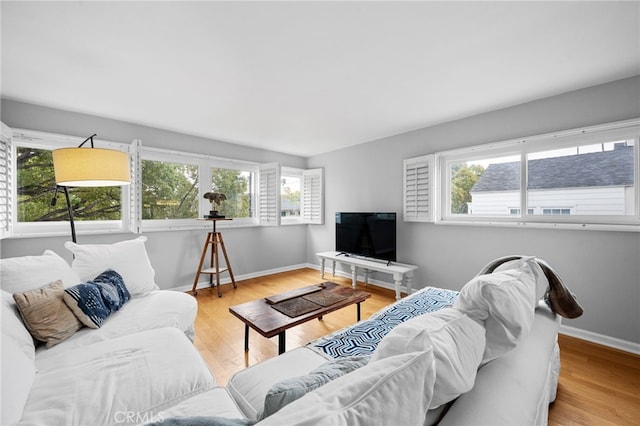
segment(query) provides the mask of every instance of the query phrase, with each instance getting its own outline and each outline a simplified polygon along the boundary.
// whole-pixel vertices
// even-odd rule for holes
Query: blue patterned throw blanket
[[[459,292],[455,291],[432,287],[426,287],[411,295],[394,303],[372,315],[369,319],[342,329],[309,343],[307,347],[316,351],[325,357],[337,358],[361,355],[371,355],[383,337],[387,334],[397,325],[412,318],[429,312],[433,312],[453,304],[458,296]]]

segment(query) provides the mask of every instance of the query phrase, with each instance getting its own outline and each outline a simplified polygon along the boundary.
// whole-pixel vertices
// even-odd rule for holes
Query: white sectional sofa
[[[204,403],[188,410],[162,412],[153,426],[198,425],[382,425],[547,425],[549,404],[555,400],[560,364],[557,337],[561,316],[576,317],[583,311],[552,269],[543,261],[520,256],[510,256],[491,263],[476,277],[466,284],[460,293],[428,287],[383,309],[366,320],[236,373],[225,387],[219,387],[198,399]],[[424,307],[426,311],[413,310],[414,305]],[[344,369],[346,363],[357,364]],[[344,357],[353,352],[356,357]]]
[[[55,253],[0,260],[2,279],[2,424],[73,425],[157,424],[162,425],[361,425],[535,425],[547,423],[548,405],[554,399],[559,367],[559,354],[556,340],[560,319],[542,299],[550,284],[557,283],[557,277],[548,267],[543,271],[534,258],[511,257],[492,264],[490,270],[470,281],[460,293],[429,287],[395,303],[359,323],[236,373],[226,386],[216,386],[214,378],[190,340],[198,302],[188,294],[157,289],[142,238],[106,246],[68,246],[75,256],[71,266]],[[60,280],[66,290],[91,279],[107,268],[119,272],[132,298],[105,319],[100,328],[80,327],[55,344],[35,343],[14,300],[39,302],[41,288],[60,293],[60,288],[48,284]],[[44,327],[57,340],[59,330]],[[53,316],[43,322],[57,322]]]
[[[197,300],[185,293],[158,289],[144,245],[145,237],[110,245],[68,246],[76,254],[72,267],[59,255],[49,250],[38,256],[27,256],[0,260],[0,277],[2,290],[1,385],[1,424],[60,425],[138,424],[148,421],[164,408],[176,406],[192,396],[207,391],[215,386],[214,378],[192,343],[194,321],[197,314]],[[12,296],[20,293],[37,310],[46,310],[38,304],[53,298],[60,304],[60,294],[45,293],[39,290],[60,279],[66,289],[91,279],[108,267],[120,272],[132,296],[120,309],[110,314],[100,328],[81,327],[62,341],[50,347],[33,339]],[[64,324],[44,327],[49,335],[60,333],[55,327],[65,328]],[[48,317],[43,320],[55,323],[57,318]]]

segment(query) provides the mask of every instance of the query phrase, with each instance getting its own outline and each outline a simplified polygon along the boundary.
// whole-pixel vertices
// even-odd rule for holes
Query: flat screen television
[[[396,261],[396,212],[335,212],[336,228],[336,251],[346,254],[367,257],[389,261]]]

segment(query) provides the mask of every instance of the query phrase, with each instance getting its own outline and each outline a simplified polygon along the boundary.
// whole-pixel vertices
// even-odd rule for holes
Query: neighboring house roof
[[[633,146],[616,146],[614,150],[601,152],[534,160],[529,162],[528,189],[544,189],[633,185],[634,181],[633,152]],[[478,180],[470,192],[493,191],[505,191],[518,190],[520,186],[520,168],[518,162],[490,164]]]

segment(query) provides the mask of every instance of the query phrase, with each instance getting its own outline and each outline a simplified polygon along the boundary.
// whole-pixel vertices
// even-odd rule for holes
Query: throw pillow
[[[284,407],[277,413],[262,420],[259,424],[264,426],[275,425],[280,426],[313,425],[324,424],[352,426],[375,424],[388,425],[422,425],[433,394],[433,387],[435,380],[433,353],[431,348],[424,351],[398,355],[371,362],[361,368],[338,378]],[[389,401],[396,401],[398,409],[389,410]]]
[[[102,298],[101,291],[97,284],[90,282],[89,283],[79,284],[64,291],[63,299],[66,304],[81,322],[88,327],[96,329],[101,327],[104,322],[111,313],[111,311],[105,304]]]
[[[130,300],[130,294],[121,275],[117,272],[112,270],[107,270],[92,280],[99,288],[102,298],[105,304],[110,311],[113,312],[120,309],[126,302]]]
[[[44,287],[22,293],[14,293],[13,297],[28,330],[35,339],[46,343],[46,347],[51,347],[69,337],[81,328],[81,323],[63,301],[64,287],[62,281],[59,280]]]
[[[435,362],[435,376],[434,393],[429,408],[436,408],[451,401],[472,389],[485,347],[484,327],[457,309],[451,308],[444,308],[438,311],[425,314],[411,319],[399,325],[383,338],[372,356],[372,362],[403,353],[424,350],[432,346]]]
[[[252,426],[257,422],[246,419],[236,419],[214,416],[184,416],[182,417],[174,417],[163,419],[159,421],[146,424],[146,426]]]
[[[133,296],[147,293],[159,289],[155,282],[155,272],[150,262],[145,246],[146,237],[142,236],[135,239],[109,244],[81,245],[70,242],[65,242],[65,247],[75,255],[71,267],[85,283],[107,269],[117,270],[123,278],[129,292]]]
[[[535,278],[536,284],[536,299],[538,300],[542,299],[549,289],[549,282],[538,260],[534,257],[528,256],[530,257],[524,257],[506,262],[495,268],[493,272],[499,272],[513,269],[520,270],[523,266],[524,263],[530,268]]]
[[[527,336],[533,324],[535,310],[538,300],[536,296],[536,280],[528,260],[522,259],[519,269],[511,269],[478,276],[469,281],[461,290],[459,295],[453,306],[466,313],[471,318],[484,324],[486,329],[486,345],[482,365],[503,355],[515,347],[523,338]]]
[[[40,288],[60,279],[65,287],[69,287],[82,282],[82,281],[72,269],[67,261],[51,250],[45,250],[42,256],[24,256],[0,259],[0,285],[2,290],[12,293],[24,292]]]
[[[340,359],[323,364],[306,375],[286,379],[273,385],[265,397],[264,410],[262,414],[257,418],[262,419],[274,414],[286,405],[298,399],[307,393],[314,390],[339,377],[349,373],[367,364],[369,360],[370,356],[354,356]]]
[[[0,321],[2,336],[0,339],[0,346],[5,339],[12,339],[19,344],[22,351],[33,361],[35,358],[35,350],[34,339],[26,327],[24,322],[11,294],[0,289],[1,296]]]
[[[111,270],[107,270],[96,277],[91,281],[86,283],[80,284],[65,290],[63,297],[64,301],[83,324],[91,328],[100,328],[109,315],[119,309],[130,299],[130,295],[125,285],[123,278],[118,272]]]

